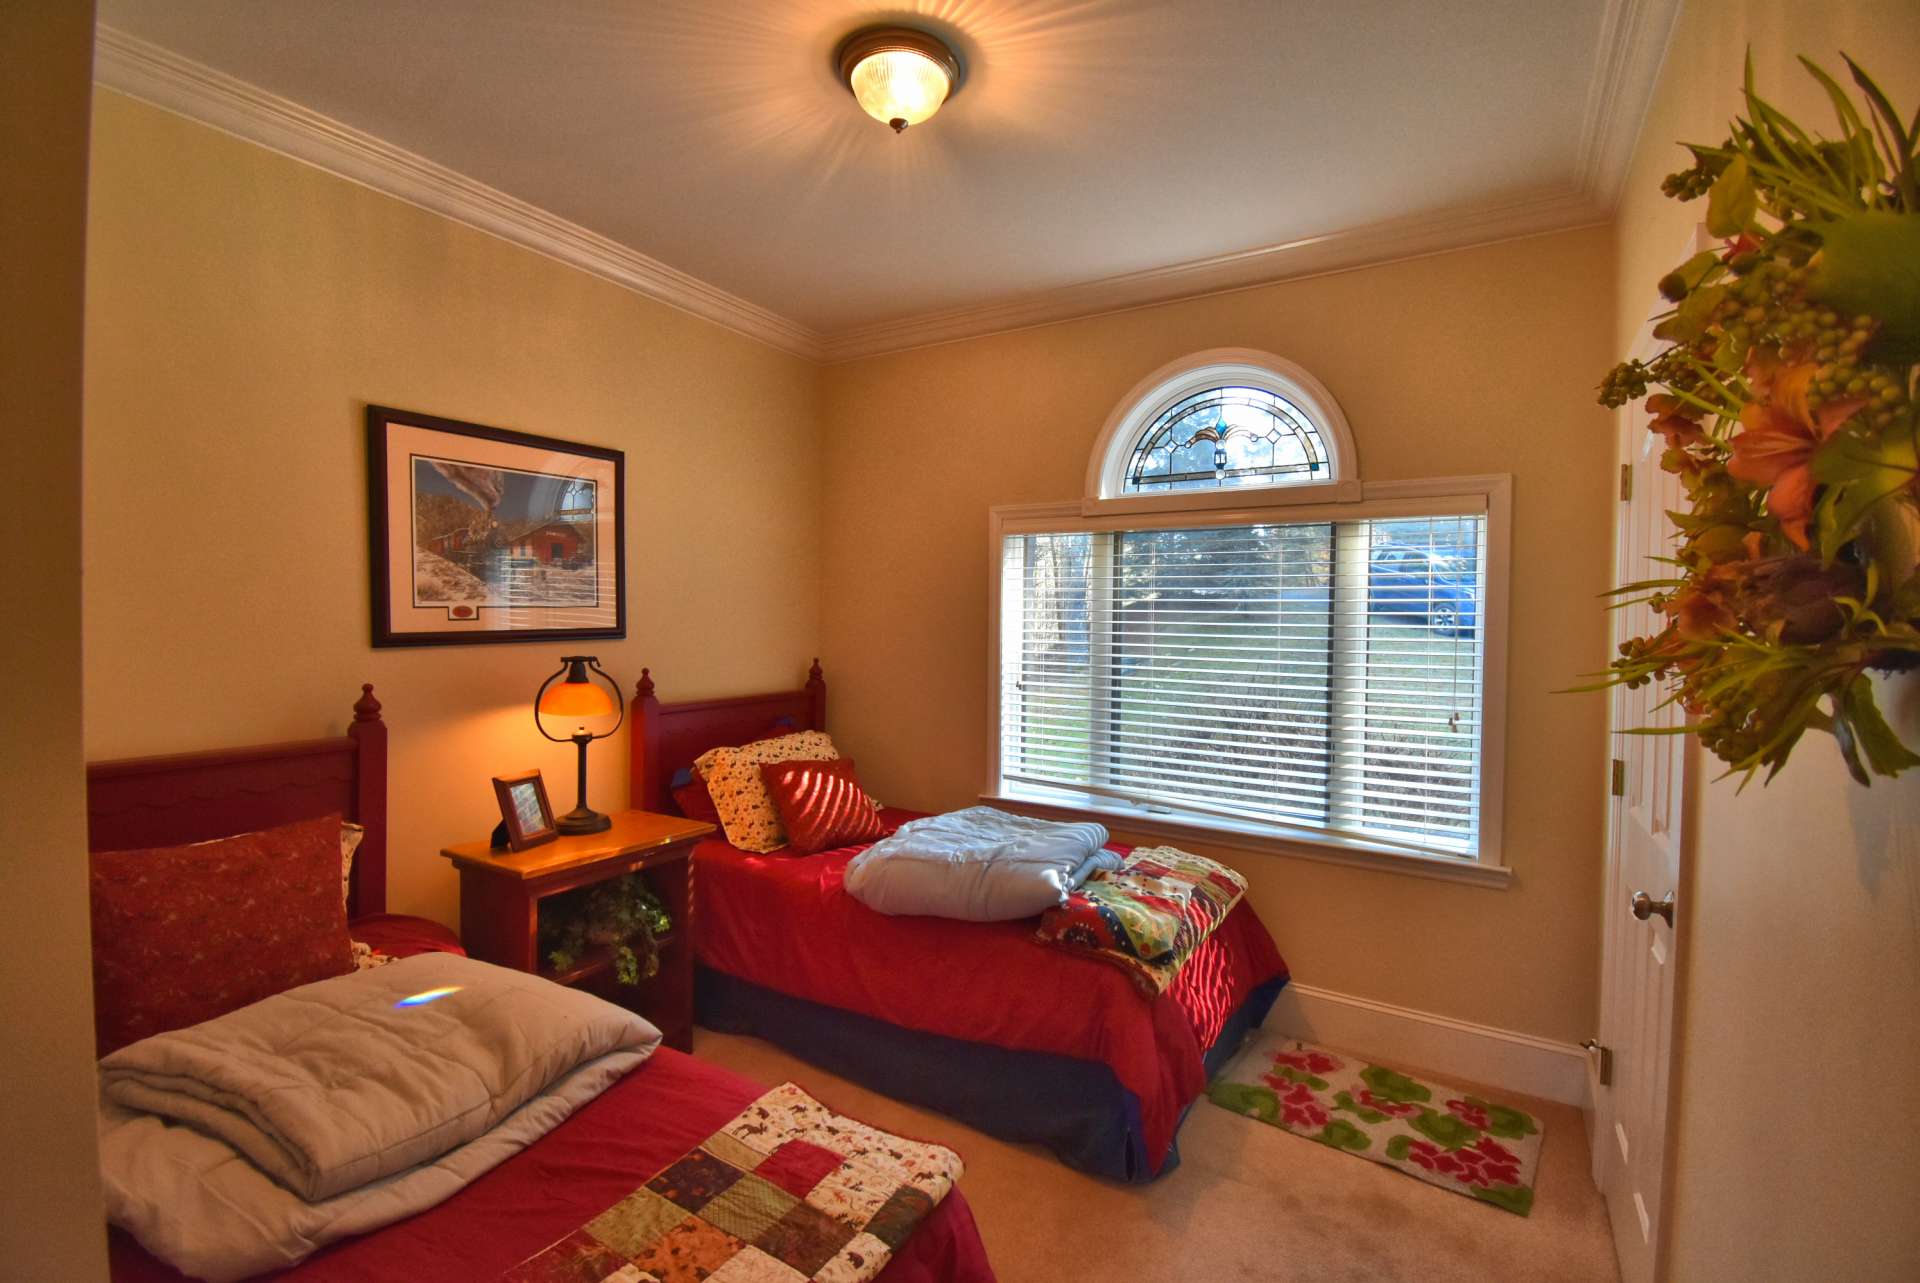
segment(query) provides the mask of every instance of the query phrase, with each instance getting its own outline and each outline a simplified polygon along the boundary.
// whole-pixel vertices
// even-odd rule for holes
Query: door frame
[[[1666,1062],[1657,1073],[1660,1124],[1653,1136],[1660,1144],[1662,1175],[1657,1206],[1649,1210],[1648,1278],[1665,1277],[1675,1159],[1672,1147],[1684,1001],[1688,934],[1684,927],[1692,880],[1693,793],[1687,787],[1702,765],[1692,736],[1675,737],[1670,776],[1665,782],[1672,808],[1672,841],[1677,920],[1669,942],[1673,992],[1666,1033]],[[1612,1000],[1617,964],[1609,919],[1631,893],[1622,868],[1623,820],[1631,795],[1615,795],[1609,779],[1607,798],[1608,829],[1603,884],[1598,1038],[1604,1049],[1614,1047],[1623,1031],[1610,1028],[1616,1005]],[[1601,1059],[1589,1061],[1589,1087],[1594,1106],[1588,1120],[1592,1180],[1604,1193],[1607,1177],[1622,1160],[1613,1132],[1609,1088],[1600,1082]],[[1636,403],[1616,412],[1616,469],[1625,469],[1654,450],[1656,439],[1647,427],[1648,415]],[[1623,500],[1615,505],[1612,560],[1615,585],[1649,577],[1650,566],[1624,564],[1632,551],[1626,528],[1635,505]],[[1627,689],[1615,686],[1610,693],[1608,712],[1608,757],[1610,764],[1633,718]],[[1652,334],[1656,324],[1672,307],[1660,300],[1636,334],[1632,358],[1647,361],[1666,345]],[[1680,261],[1720,244],[1697,224]],[[1609,624],[1609,655],[1627,630],[1622,624]],[[1635,473],[1664,480],[1667,474],[1649,468]]]

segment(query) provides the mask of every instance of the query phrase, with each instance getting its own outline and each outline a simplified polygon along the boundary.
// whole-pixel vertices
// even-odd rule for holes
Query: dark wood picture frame
[[[376,647],[620,639],[626,638],[624,451],[370,404],[366,408],[372,645]],[[434,440],[455,457],[428,456],[472,473],[490,473],[502,479],[500,493],[511,489],[510,474],[585,484],[586,471],[601,474],[592,481],[591,564],[577,563],[588,523],[549,510],[544,520],[502,523],[493,509],[465,490],[481,530],[461,530],[445,536],[451,545],[432,548],[432,555],[482,560],[527,547],[540,549],[518,564],[537,567],[542,585],[557,564],[562,575],[590,575],[570,587],[592,590],[592,602],[551,601],[529,604],[443,598],[421,602],[419,579],[424,550],[415,548],[415,454],[405,471],[406,493],[393,494],[392,428],[444,435]],[[606,617],[606,621],[576,626],[545,626],[520,622],[541,615]],[[531,466],[541,455],[572,457],[576,471],[566,474],[544,473]],[[396,562],[412,573],[401,608],[394,605]],[[434,561],[455,581],[468,585],[476,580],[465,568]],[[526,452],[524,467],[502,460],[512,446]],[[612,508],[610,516],[603,512],[605,480],[610,471]],[[472,443],[472,463],[457,455],[462,439]],[[401,550],[392,545],[396,538],[406,540]],[[602,599],[610,587],[611,607]],[[530,528],[515,534],[513,524]]]
[[[559,836],[541,772],[536,769],[512,775],[493,777],[492,781],[503,822],[496,830],[492,845],[496,849],[506,848],[518,852],[555,840]],[[533,790],[543,822],[539,829],[527,829],[515,793],[523,792],[529,785]]]

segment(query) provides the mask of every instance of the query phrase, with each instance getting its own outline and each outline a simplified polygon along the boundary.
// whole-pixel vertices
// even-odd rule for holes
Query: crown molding
[[[96,30],[95,82],[518,245],[774,347],[815,361],[822,357],[821,338],[815,331],[523,200],[268,91],[103,24]]]
[[[824,335],[825,361],[835,363],[1359,268],[1606,222],[1615,211],[1683,0],[1609,0],[1602,13],[1594,67],[1588,86],[1579,146],[1569,178],[1533,194],[1461,206],[1061,288],[993,303],[853,327]]]
[[[1610,214],[1617,206],[1682,5],[1682,0],[1610,0],[1602,17],[1599,51],[1584,113],[1577,176],[1579,187]]]
[[[97,30],[95,76],[98,83],[511,242],[792,354],[816,361],[841,362],[1375,265],[1605,222],[1617,204],[1682,0],[1607,0],[1584,108],[1580,142],[1567,178],[1533,192],[1439,210],[963,308],[921,314],[821,333],[504,192],[237,78],[103,24]]]
[[[1185,263],[1088,282],[990,304],[854,327],[826,335],[824,360],[834,363],[1246,289],[1603,222],[1608,212],[1580,190],[1568,186],[1513,200],[1484,203],[1398,219]]]

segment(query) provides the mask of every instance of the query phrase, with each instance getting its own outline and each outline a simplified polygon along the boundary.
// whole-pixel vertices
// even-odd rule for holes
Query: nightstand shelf
[[[613,949],[597,948],[590,951],[585,958],[564,971],[556,971],[542,959],[538,972],[543,977],[563,985],[577,985],[611,971],[614,964],[614,953]],[[663,960],[670,949],[677,947],[683,934],[676,926],[676,930],[656,939],[655,944]],[[651,980],[640,982],[643,988]]]
[[[661,1029],[667,1046],[690,1051],[693,1020],[693,972],[689,856],[694,843],[716,830],[709,823],[639,811],[614,814],[612,828],[597,834],[569,836],[521,852],[495,851],[483,840],[442,849],[461,874],[461,936],[471,955],[484,961],[538,974],[562,984],[587,989],[638,1012]],[[538,954],[539,903],[553,896],[636,872],[642,872],[673,918],[673,930],[656,942],[660,971],[634,986],[619,984],[614,976],[612,950],[598,950],[558,973]]]

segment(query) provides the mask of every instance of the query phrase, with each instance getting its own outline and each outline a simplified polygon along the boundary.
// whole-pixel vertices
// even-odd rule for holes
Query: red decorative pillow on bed
[[[672,788],[672,796],[682,815],[687,818],[706,822],[719,826],[721,822],[717,809],[705,783],[695,774],[689,782]]]
[[[788,847],[794,854],[810,854],[857,842],[875,841],[886,834],[885,826],[873,803],[859,784],[852,759],[804,760],[762,764],[759,771],[788,835]]]
[[[199,1023],[292,987],[354,970],[345,913],[340,894],[341,818],[338,814],[197,845],[91,854],[92,941],[97,1049],[100,1056],[147,1036]]]

